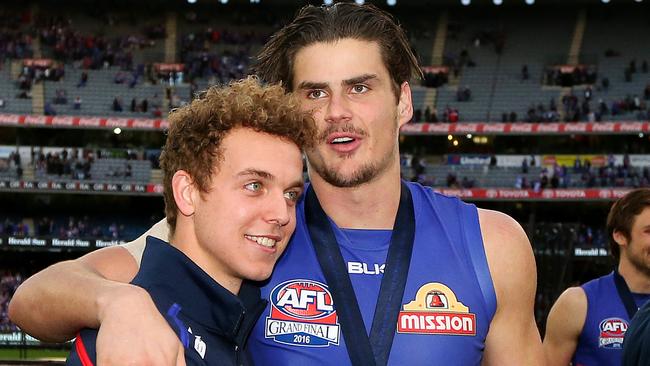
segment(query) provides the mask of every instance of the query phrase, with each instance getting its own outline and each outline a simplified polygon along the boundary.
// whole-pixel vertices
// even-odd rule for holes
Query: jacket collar
[[[166,242],[148,235],[140,269],[132,283],[142,287],[148,291],[161,312],[167,312],[160,306],[167,307],[173,303],[180,305],[183,314],[197,323],[215,332],[232,340],[238,344],[243,345],[254,324],[266,305],[266,301],[261,300],[259,288],[244,281],[237,297],[214,280],[183,253],[173,246]]]

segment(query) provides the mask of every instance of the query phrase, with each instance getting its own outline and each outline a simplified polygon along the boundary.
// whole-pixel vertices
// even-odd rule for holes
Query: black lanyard
[[[617,268],[614,271],[614,280],[617,291],[619,296],[623,303],[625,307],[630,320],[631,320],[638,310],[638,307],[635,302],[632,294],[624,278],[619,274]]]
[[[410,192],[406,184],[402,183],[400,201],[389,248],[386,263],[369,338],[366,332],[358,303],[337,241],[328,218],[321,206],[312,187],[308,188],[305,200],[305,213],[311,239],[320,265],[333,298],[340,321],[351,363],[356,366],[383,366],[387,363],[397,324],[398,315],[406,283],[413,247],[413,241],[415,233],[415,216]]]

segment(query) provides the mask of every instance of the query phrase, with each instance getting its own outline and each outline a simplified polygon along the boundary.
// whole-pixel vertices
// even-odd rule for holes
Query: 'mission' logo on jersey
[[[397,332],[402,333],[459,335],[467,335],[472,336],[476,334],[476,315],[469,312],[469,308],[458,301],[454,292],[448,287],[441,283],[429,283],[422,286],[417,292],[414,300],[404,305],[398,316]]]
[[[277,342],[286,344],[311,347],[323,347],[333,344],[339,345],[340,327],[331,294],[328,289],[327,285],[311,280],[291,280],[280,284],[273,289],[270,295],[271,310],[270,315],[266,318],[265,329],[265,336],[273,339]]]

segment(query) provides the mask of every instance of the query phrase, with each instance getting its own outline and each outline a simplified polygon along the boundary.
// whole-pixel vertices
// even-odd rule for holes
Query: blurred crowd
[[[19,272],[11,271],[4,269],[0,269],[0,333],[11,332],[18,330],[17,326],[10,321],[7,314],[8,312],[8,305],[15,291],[24,279],[24,275]]]
[[[43,216],[37,218],[7,217],[0,219],[0,235],[20,237],[33,236],[41,238],[74,239],[87,239],[120,240],[132,239],[131,232],[126,231],[127,220],[100,220],[86,216],[80,217],[70,216],[66,219],[60,216],[55,217]]]

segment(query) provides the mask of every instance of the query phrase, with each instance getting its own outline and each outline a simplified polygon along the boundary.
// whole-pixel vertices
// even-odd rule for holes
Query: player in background
[[[613,204],[609,212],[606,224],[611,252],[617,263],[616,268],[611,273],[588,282],[579,287],[570,287],[562,293],[553,306],[548,316],[543,346],[548,364],[552,366],[579,365],[591,366],[596,365],[616,366],[621,364],[624,337],[630,321],[640,307],[650,299],[650,189],[644,188],[631,191]]]

